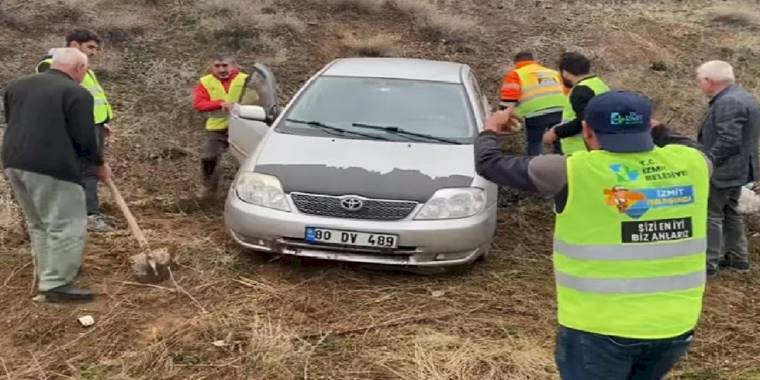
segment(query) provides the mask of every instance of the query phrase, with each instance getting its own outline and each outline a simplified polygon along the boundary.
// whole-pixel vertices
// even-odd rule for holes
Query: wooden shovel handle
[[[148,244],[147,240],[139,226],[135,218],[129,209],[123,197],[111,179],[107,183],[110,190],[119,208],[127,221],[130,230],[141,248],[146,248]]]

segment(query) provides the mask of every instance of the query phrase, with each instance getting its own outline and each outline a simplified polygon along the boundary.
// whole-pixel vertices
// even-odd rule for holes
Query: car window
[[[353,124],[358,123],[386,127],[394,127],[410,132],[431,135],[459,142],[472,142],[476,133],[472,112],[464,87],[460,84],[395,79],[322,76],[317,79],[304,91],[291,108],[277,129],[288,133],[309,134],[326,134],[324,130],[315,129],[306,125],[288,122],[287,118],[305,121],[316,121],[338,128],[375,134],[379,132],[356,128]],[[408,141],[405,137],[383,133],[383,137],[393,140]],[[355,135],[345,136],[352,138],[362,138]]]

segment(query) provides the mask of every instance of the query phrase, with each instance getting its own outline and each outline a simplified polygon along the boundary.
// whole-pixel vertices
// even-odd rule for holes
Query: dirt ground
[[[74,26],[93,27],[107,39],[96,69],[113,102],[117,116],[108,154],[116,180],[154,245],[178,255],[173,279],[158,286],[138,285],[129,276],[127,258],[138,249],[124,226],[116,232],[90,236],[81,282],[102,294],[95,303],[75,306],[50,305],[32,301],[30,247],[5,181],[0,183],[0,379],[557,379],[553,356],[556,317],[550,253],[553,215],[548,201],[516,192],[506,192],[492,255],[463,275],[423,276],[334,263],[257,255],[241,251],[224,231],[221,215],[224,201],[197,203],[197,160],[202,122],[190,107],[190,93],[210,52],[233,51],[244,66],[259,61],[270,65],[280,81],[285,102],[307,78],[335,57],[366,55],[417,57],[459,61],[471,65],[493,105],[500,79],[517,50],[531,49],[551,65],[563,50],[576,50],[593,56],[596,70],[614,87],[644,91],[657,102],[659,119],[693,137],[706,104],[694,87],[694,68],[705,59],[725,59],[735,64],[740,82],[760,96],[760,6],[754,1],[639,1],[393,0],[1,0],[0,5],[0,86],[31,70],[48,48],[60,45],[63,32]],[[724,273],[708,284],[703,316],[690,354],[673,372],[672,378],[695,380],[760,380],[760,273],[756,267],[748,276]],[[753,261],[760,263],[760,224],[752,218],[749,224]],[[83,329],[76,318],[92,314],[96,323]],[[106,213],[119,214],[103,188]],[[234,163],[225,163],[227,182],[234,174]],[[517,137],[511,149],[523,149]]]

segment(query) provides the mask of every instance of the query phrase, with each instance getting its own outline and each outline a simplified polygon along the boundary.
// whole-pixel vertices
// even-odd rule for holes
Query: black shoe
[[[730,258],[723,258],[719,263],[720,268],[728,269],[732,269],[741,273],[745,273],[750,271],[750,263],[747,261],[737,261]]]
[[[708,277],[717,277],[718,273],[719,270],[717,266],[708,265],[706,271],[707,278]]]
[[[70,301],[87,302],[92,301],[95,297],[95,293],[87,289],[75,288],[69,285],[66,285],[43,292],[46,302],[65,302]]]

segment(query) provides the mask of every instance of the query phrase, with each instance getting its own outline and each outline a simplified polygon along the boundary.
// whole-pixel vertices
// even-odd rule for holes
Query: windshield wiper
[[[325,132],[332,131],[331,135],[337,133],[338,135],[351,134],[368,138],[376,140],[383,140],[388,141],[388,139],[381,136],[376,135],[366,134],[359,132],[352,131],[341,128],[328,125],[318,121],[308,121],[286,118],[285,120],[289,122],[301,124],[325,130]]]
[[[457,141],[432,135],[413,132],[407,131],[398,127],[392,126],[380,126],[361,123],[352,123],[352,126],[356,127],[383,131],[387,133],[399,135],[407,137],[415,137],[442,142],[450,144],[461,145],[462,143]]]

